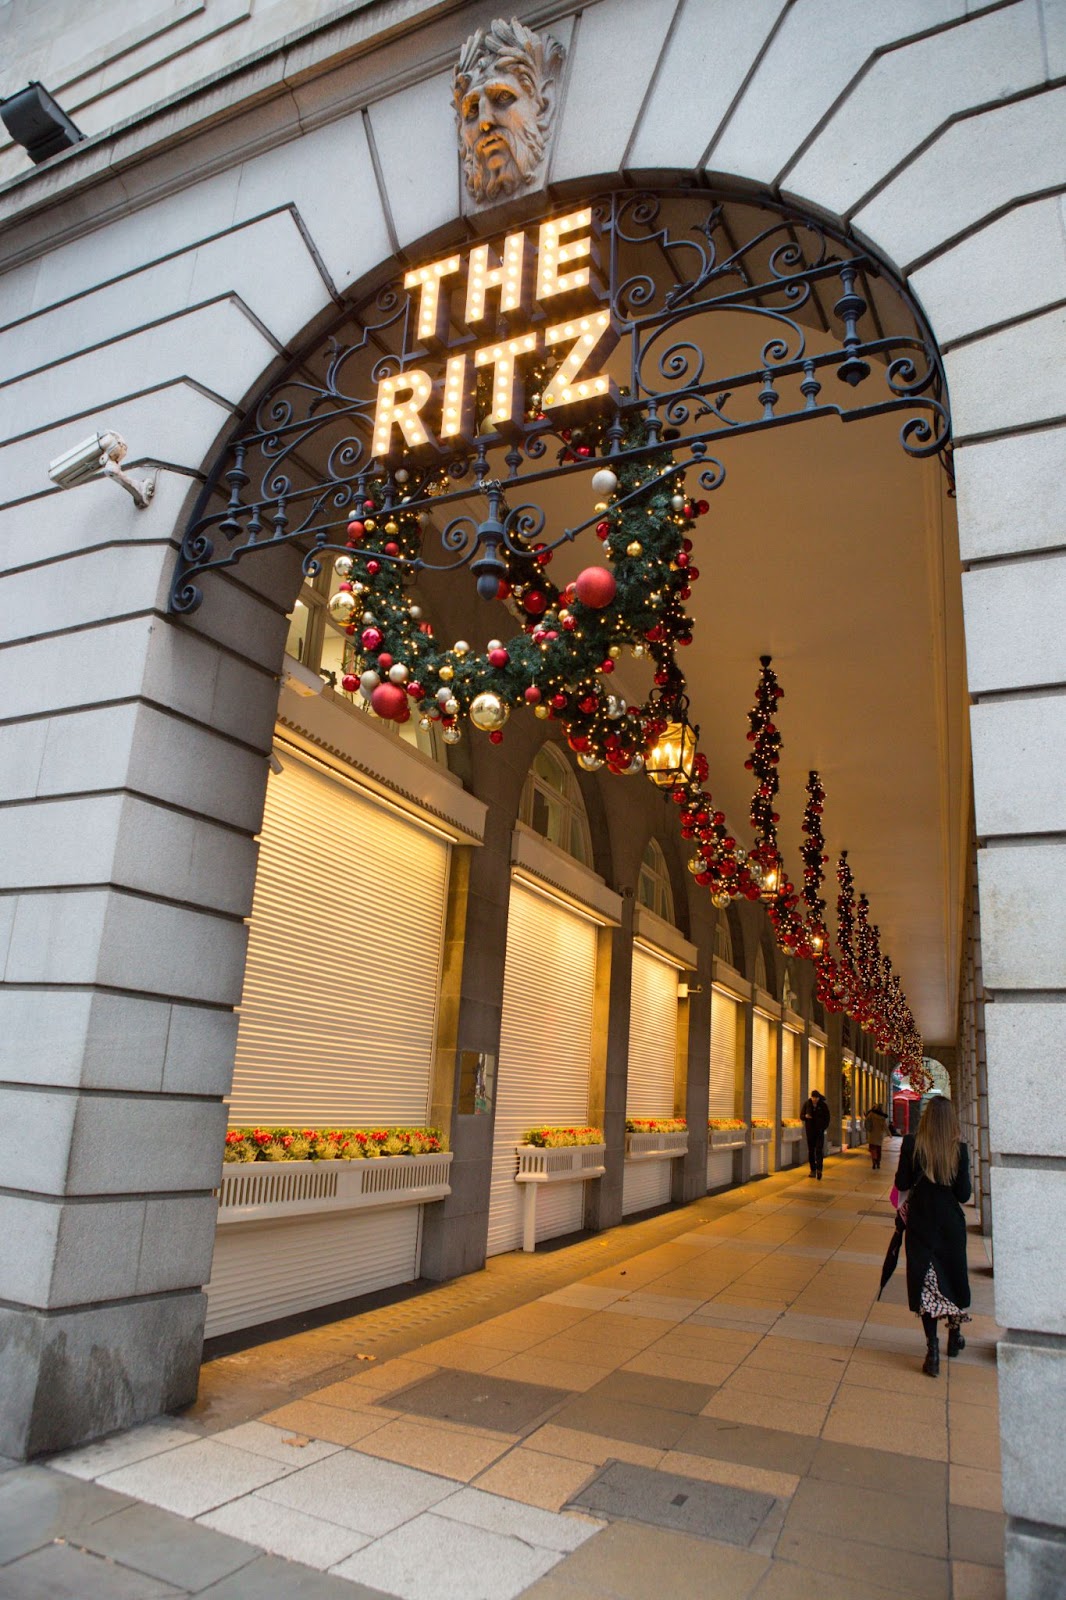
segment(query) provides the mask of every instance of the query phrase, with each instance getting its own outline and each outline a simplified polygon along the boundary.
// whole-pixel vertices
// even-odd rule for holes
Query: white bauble
[[[390,681],[396,684],[402,684],[406,682],[409,676],[409,669],[404,663],[394,663],[390,668],[388,674]]]
[[[618,480],[616,475],[610,468],[601,468],[592,477],[591,486],[594,493],[599,496],[607,496],[615,492],[618,486]]]
[[[378,673],[372,669],[368,669],[361,674],[360,679],[360,687],[363,693],[368,696],[380,685],[381,679]]]

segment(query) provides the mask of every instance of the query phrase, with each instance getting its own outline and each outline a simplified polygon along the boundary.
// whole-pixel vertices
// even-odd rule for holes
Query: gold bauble
[[[534,715],[539,719],[546,719],[549,715],[549,707],[539,702],[534,708]]]
[[[388,535],[394,535],[399,531],[397,523],[393,520],[390,519],[384,526],[384,532]]]
[[[608,656],[612,659],[618,659],[621,655],[621,647],[617,645],[611,645],[608,649]]]
[[[439,675],[443,682],[450,682],[454,676],[454,668],[446,663],[439,667]]]
[[[470,706],[469,717],[473,725],[482,731],[489,732],[501,730],[505,725],[509,717],[509,707],[498,695],[490,691],[485,691],[476,695]]]
[[[364,527],[367,532],[371,532],[375,531],[377,525],[375,519],[371,517],[367,517],[364,521]]]
[[[631,557],[638,557],[643,554],[643,545],[638,541],[634,540],[629,543],[626,548],[627,555]]]

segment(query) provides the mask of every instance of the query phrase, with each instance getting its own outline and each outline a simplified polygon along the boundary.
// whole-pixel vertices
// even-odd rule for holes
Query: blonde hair
[[[915,1139],[915,1155],[923,1171],[934,1183],[950,1186],[958,1173],[960,1130],[957,1116],[952,1101],[937,1095],[926,1103]]]

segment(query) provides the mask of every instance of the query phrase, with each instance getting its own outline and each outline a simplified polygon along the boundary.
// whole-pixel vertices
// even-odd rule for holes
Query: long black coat
[[[968,1146],[960,1142],[959,1167],[951,1187],[934,1183],[923,1171],[915,1153],[913,1134],[903,1139],[895,1181],[899,1191],[909,1190],[905,1239],[909,1307],[913,1312],[920,1313],[922,1289],[929,1265],[934,1267],[941,1292],[961,1310],[971,1305],[966,1253],[966,1221],[960,1205],[971,1197],[971,1185]]]

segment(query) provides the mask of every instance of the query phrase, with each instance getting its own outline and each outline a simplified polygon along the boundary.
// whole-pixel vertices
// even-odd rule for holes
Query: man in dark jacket
[[[824,1156],[824,1142],[830,1119],[830,1111],[828,1103],[818,1089],[813,1089],[810,1096],[803,1106],[801,1112],[801,1119],[805,1128],[811,1176],[821,1181]]]

